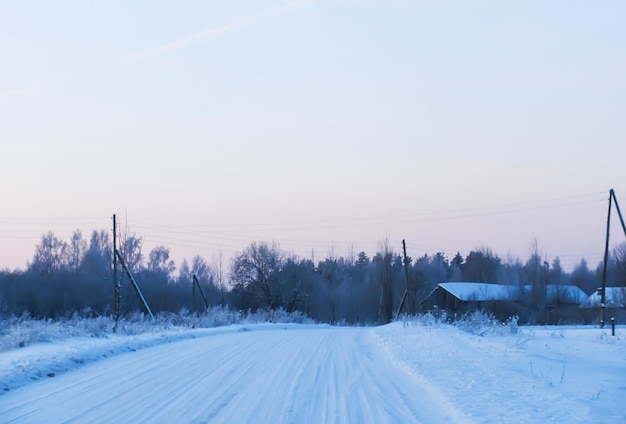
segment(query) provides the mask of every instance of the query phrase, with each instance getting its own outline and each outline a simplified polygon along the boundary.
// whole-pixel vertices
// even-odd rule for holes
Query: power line
[[[455,209],[399,215],[371,217],[361,217],[294,222],[268,223],[214,224],[216,225],[177,226],[158,224],[137,220],[131,220],[134,226],[184,234],[184,233],[205,234],[217,237],[223,236],[225,230],[217,231],[217,229],[232,228],[228,233],[250,232],[249,227],[257,227],[256,231],[284,231],[347,228],[396,224],[402,224],[464,219],[489,216],[532,212],[550,209],[563,208],[600,203],[606,199],[598,199],[541,206],[520,208],[471,214],[459,214],[463,212],[485,210],[506,207],[504,205],[475,208]],[[509,204],[515,206],[535,204],[548,202],[550,201],[540,201]],[[358,222],[360,221],[374,221],[372,222]],[[395,220],[399,218],[407,218],[400,220]],[[570,196],[570,198],[582,196]],[[208,230],[202,228],[213,228]],[[567,198],[555,199],[562,200]],[[337,223],[332,225],[328,223]]]
[[[198,250],[215,249],[233,253],[241,249],[243,245],[260,240],[278,240],[282,246],[301,251],[305,249],[324,250],[363,250],[368,251],[378,249],[379,243],[369,241],[339,241],[324,239],[315,239],[309,236],[280,238],[280,234],[302,231],[384,226],[438,222],[493,216],[523,214],[552,209],[581,207],[606,201],[606,192],[595,192],[562,197],[475,207],[455,208],[430,211],[416,211],[404,214],[325,219],[288,222],[197,225],[174,225],[153,223],[134,219],[127,220],[131,229],[139,229],[144,240],[150,244],[163,243],[175,246]],[[101,217],[7,217],[0,217],[0,233],[4,239],[36,239],[24,235],[39,232],[46,226],[43,232],[54,231],[68,232],[89,226],[105,228],[106,219]],[[463,249],[456,248],[452,249],[434,245],[409,242],[408,246],[414,251],[418,250],[453,253]]]

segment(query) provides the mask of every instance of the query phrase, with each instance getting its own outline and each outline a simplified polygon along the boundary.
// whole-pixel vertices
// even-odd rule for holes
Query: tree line
[[[601,282],[602,263],[591,269],[583,258],[571,272],[564,271],[558,257],[548,263],[543,257],[534,241],[528,259],[503,259],[488,248],[474,249],[465,257],[458,253],[450,259],[440,252],[415,258],[407,257],[406,270],[404,257],[385,240],[371,256],[363,251],[342,256],[331,254],[316,263],[282,250],[277,242],[255,242],[235,254],[227,265],[221,254],[210,263],[199,255],[184,261],[177,268],[166,246],[157,246],[144,256],[142,238],[133,233],[120,236],[119,253],[138,283],[153,312],[167,311],[176,313],[185,308],[192,311],[202,311],[205,307],[203,299],[193,295],[192,280],[195,274],[211,306],[221,306],[243,311],[263,309],[301,312],[320,322],[356,324],[386,323],[392,320],[407,289],[409,294],[405,311],[420,312],[420,304],[439,283],[447,281],[494,282],[523,286],[576,285],[588,294],[593,293]],[[26,270],[0,271],[0,314],[5,316],[27,313],[36,318],[56,318],[77,312],[89,316],[112,314],[113,295],[112,244],[109,232],[102,230],[92,232],[88,241],[78,230],[66,242],[50,232],[43,235]],[[608,280],[611,285],[626,286],[626,243],[614,247],[608,261]],[[143,308],[127,278],[122,276],[121,305],[123,314]],[[528,311],[532,311],[537,305],[527,304]]]

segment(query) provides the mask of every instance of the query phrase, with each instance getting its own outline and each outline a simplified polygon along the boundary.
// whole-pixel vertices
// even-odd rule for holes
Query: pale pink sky
[[[501,256],[527,257],[534,238],[549,261],[557,254],[568,269],[585,257],[593,268],[602,258],[608,190],[614,187],[619,199],[626,198],[623,162],[626,152],[626,56],[626,7],[623,2],[486,2],[328,1],[257,1],[158,3],[146,0],[135,2],[10,2],[0,16],[0,170],[0,268],[24,267],[41,235],[49,230],[67,239],[72,230],[109,229],[111,215],[127,216],[130,229],[145,238],[145,253],[158,244],[169,246],[176,261],[199,254],[209,259],[220,250],[228,256],[253,241],[273,239],[301,256],[345,255],[352,249],[373,255],[385,236],[398,251],[405,237],[411,257],[441,251],[451,255],[486,245]],[[614,242],[625,240],[615,229]]]

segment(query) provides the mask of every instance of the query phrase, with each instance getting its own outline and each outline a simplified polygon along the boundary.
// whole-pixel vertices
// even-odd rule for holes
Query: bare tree
[[[626,242],[624,242],[614,247],[613,251],[612,260],[611,284],[618,286],[626,286]]]
[[[199,282],[203,284],[210,284],[212,280],[212,273],[210,268],[206,260],[199,255],[197,255],[192,258],[191,269],[192,274],[195,274]]]
[[[37,246],[33,260],[29,267],[32,271],[50,276],[66,267],[67,259],[68,246],[66,242],[56,237],[51,231],[42,236],[41,241]]]
[[[280,295],[279,280],[279,275],[284,259],[284,255],[280,250],[278,244],[274,243],[270,244],[263,242],[259,243],[253,243],[233,258],[231,273],[232,279],[236,286],[243,291],[254,297],[254,307],[267,307],[273,309],[284,306]]]
[[[112,245],[108,231],[103,230],[97,231],[94,230],[89,241],[89,246],[83,257],[80,267],[81,267],[81,272],[91,274],[97,275],[103,279],[109,279],[111,274],[112,252]]]
[[[221,306],[225,306],[226,302],[226,298],[225,294],[227,289],[226,282],[226,277],[223,252],[220,249],[217,254],[214,255],[213,260],[213,265],[211,269],[214,284],[216,285],[220,292],[220,302]]]
[[[174,261],[170,259],[170,253],[169,249],[163,246],[157,246],[150,251],[149,256],[148,263],[147,267],[148,271],[164,276],[168,280],[171,278],[175,270],[175,265]]]
[[[83,239],[82,234],[80,230],[77,230],[72,234],[69,245],[67,247],[67,255],[68,267],[71,273],[75,275],[78,273],[82,260],[87,250],[87,242]]]
[[[178,276],[176,280],[177,284],[188,285],[192,285],[192,272],[188,260],[184,258],[179,267]]]
[[[531,242],[530,255],[525,264],[527,283],[530,287],[530,300],[532,305],[539,308],[545,308],[547,301],[546,285],[547,281],[544,277],[542,256],[539,250],[537,240],[535,239]]]
[[[142,253],[142,249],[143,241],[141,237],[134,235],[136,234],[128,235],[126,232],[121,238],[119,249],[120,254],[129,270],[134,273],[139,271],[143,265],[144,257]]]
[[[339,268],[339,264],[333,255],[333,249],[330,252],[330,257],[323,261],[320,261],[318,265],[318,272],[327,288],[328,301],[330,308],[330,316],[328,319],[331,323],[335,323],[338,318],[338,287],[342,281],[342,277]]]
[[[488,247],[482,247],[469,253],[461,267],[463,279],[466,281],[492,283],[498,282],[499,277],[499,273],[501,266],[501,258],[496,255]]]
[[[393,290],[392,286],[393,278],[393,259],[394,253],[390,246],[388,237],[385,237],[379,247],[379,251],[373,260],[377,270],[377,279],[380,286],[379,309],[379,322],[384,323],[392,322],[393,314]]]

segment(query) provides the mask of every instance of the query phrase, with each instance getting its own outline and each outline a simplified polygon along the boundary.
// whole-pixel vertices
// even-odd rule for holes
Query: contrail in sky
[[[106,62],[73,71],[61,77],[56,78],[40,83],[0,92],[0,98],[10,97],[20,95],[57,82],[91,71],[121,65],[138,61],[142,59],[180,49],[185,47],[244,27],[254,22],[298,8],[315,2],[317,0],[302,0],[289,3],[259,14],[244,18],[185,37],[154,47],[145,49],[140,51],[116,58]]]
[[[246,26],[253,22],[297,8],[314,2],[316,0],[303,0],[280,6],[260,14],[245,18],[213,28],[164,44],[127,55],[114,60],[113,63],[120,64],[131,62],[148,57],[179,49],[198,42],[221,35]]]

